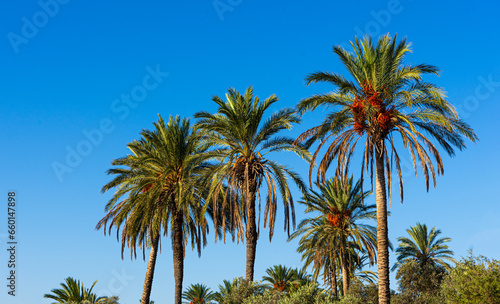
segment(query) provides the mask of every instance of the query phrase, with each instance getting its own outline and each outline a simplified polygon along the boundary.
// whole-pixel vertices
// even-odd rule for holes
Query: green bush
[[[265,289],[266,289],[264,285],[259,282],[248,281],[243,278],[236,278],[231,282],[224,279],[224,285],[219,285],[220,291],[215,294],[216,302],[220,304],[242,304],[244,300],[250,297],[262,295]]]
[[[244,300],[243,304],[264,304],[262,303],[271,304],[331,304],[332,300],[325,292],[318,288],[317,284],[307,284],[307,285],[299,287],[296,291],[288,293],[272,290],[267,290],[264,294],[251,297]]]
[[[475,257],[470,251],[470,256],[461,260],[449,273],[444,279],[441,288],[441,292],[444,297],[444,303],[461,303],[465,304],[472,303],[491,304],[496,303],[500,303],[500,262],[496,260],[490,260],[483,256]]]
[[[391,298],[391,303],[398,304],[412,303],[419,304],[439,304],[443,303],[440,293],[440,287],[443,277],[446,273],[445,269],[441,266],[429,264],[422,266],[415,260],[408,259],[402,263],[397,272],[396,279],[398,279],[398,289],[399,293]]]
[[[349,289],[348,294],[341,299],[340,303],[345,304],[355,304],[359,303],[366,304],[378,304],[378,287],[373,283],[365,284],[360,280],[356,278],[353,278],[350,285]]]

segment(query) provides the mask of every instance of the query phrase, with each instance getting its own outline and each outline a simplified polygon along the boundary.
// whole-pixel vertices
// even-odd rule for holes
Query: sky
[[[114,159],[127,155],[126,143],[138,138],[142,129],[150,129],[158,116],[179,115],[190,118],[198,111],[217,111],[212,95],[222,96],[231,87],[241,91],[252,85],[256,95],[263,99],[275,93],[279,99],[270,112],[294,106],[303,98],[333,90],[332,86],[321,84],[306,86],[304,78],[315,71],[347,73],[331,50],[333,45],[348,46],[355,36],[394,34],[411,42],[413,52],[405,58],[408,64],[426,63],[438,66],[442,71],[440,76],[429,76],[425,80],[443,87],[461,117],[474,128],[481,140],[450,157],[443,152],[445,175],[438,178],[437,187],[426,191],[423,175],[415,176],[409,165],[410,155],[402,153],[405,190],[404,204],[399,203],[397,187],[390,207],[389,238],[395,246],[406,229],[418,222],[441,229],[442,235],[454,239],[449,244],[458,259],[471,250],[491,258],[500,259],[500,206],[497,193],[500,165],[497,159],[500,135],[494,127],[495,115],[500,109],[500,77],[498,4],[490,2],[452,2],[398,0],[380,1],[270,1],[252,0],[178,1],[122,1],[118,4],[98,1],[42,0],[38,1],[7,1],[0,12],[0,59],[1,63],[0,120],[2,170],[0,180],[0,302],[16,304],[51,303],[44,295],[71,276],[89,286],[97,279],[94,289],[99,295],[118,295],[121,303],[137,303],[141,296],[147,263],[140,256],[132,262],[126,250],[123,261],[114,232],[110,237],[93,228],[105,214],[104,207],[113,193],[101,193],[101,187],[112,179],[106,173]],[[212,233],[211,240],[199,258],[195,251],[186,250],[184,284],[203,283],[215,290],[222,281],[245,275],[245,245],[215,241]],[[257,248],[255,277],[260,278],[273,264],[302,267],[296,241],[288,242],[282,224],[282,208],[278,208],[276,230],[271,244],[263,227]],[[158,258],[151,297],[157,303],[172,303],[174,283],[170,240],[163,237],[161,252]],[[9,259],[7,225],[8,192],[16,192],[16,296],[8,295]],[[320,110],[303,116],[303,123],[283,135],[294,137],[317,123],[327,112]],[[278,155],[279,159],[307,179],[308,165],[295,155]],[[304,207],[296,205],[297,221],[304,219]],[[392,272],[391,289],[398,288]],[[393,251],[390,256],[391,265],[396,261]],[[359,169],[350,172],[359,179]],[[300,200],[300,193],[294,191],[295,200]]]

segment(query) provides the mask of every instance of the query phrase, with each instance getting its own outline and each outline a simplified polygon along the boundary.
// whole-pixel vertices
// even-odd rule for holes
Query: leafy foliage
[[[195,304],[212,303],[212,300],[215,300],[215,293],[210,290],[206,285],[202,284],[193,284],[182,294],[182,298],[188,302],[184,302],[182,303]]]
[[[437,142],[450,155],[454,155],[456,147],[461,151],[465,146],[465,138],[475,142],[478,138],[471,127],[460,119],[453,105],[446,100],[443,89],[421,79],[426,74],[439,74],[439,68],[428,64],[410,65],[404,63],[405,55],[411,51],[409,43],[404,39],[397,43],[397,37],[385,35],[374,44],[369,35],[360,41],[356,38],[351,44],[354,52],[349,52],[340,46],[334,46],[333,51],[343,63],[350,75],[350,80],[337,73],[317,72],[309,75],[306,79],[308,83],[325,82],[333,84],[336,90],[331,93],[315,95],[300,101],[297,107],[301,114],[322,106],[332,109],[321,124],[306,131],[299,136],[296,141],[311,146],[314,142],[319,142],[310,164],[309,179],[312,185],[312,172],[319,154],[324,146],[328,147],[318,166],[317,181],[324,181],[327,170],[332,164],[336,164],[335,177],[346,176],[353,155],[359,145],[364,145],[361,162],[361,181],[365,172],[373,179],[374,163],[376,168],[377,200],[377,237],[379,289],[381,303],[390,303],[389,270],[389,250],[387,212],[387,192],[391,201],[393,173],[395,169],[399,183],[401,201],[403,201],[403,177],[396,139],[400,138],[404,148],[410,152],[416,175],[419,164],[425,178],[426,186],[428,191],[430,179],[436,186],[436,174],[444,174],[444,166],[439,152],[431,139]]]
[[[296,291],[289,293],[278,291],[270,290],[260,295],[256,295],[252,297],[247,298],[242,304],[260,304],[264,303],[269,304],[324,304],[331,303],[332,299],[325,293],[315,284],[310,283],[300,287]]]
[[[219,291],[215,293],[215,301],[220,304],[242,304],[246,298],[254,296],[263,294],[267,287],[259,282],[255,282],[247,280],[243,278],[236,278],[232,281],[224,280],[223,285],[219,285]]]
[[[469,256],[463,259],[457,263],[456,267],[450,270],[449,275],[445,276],[441,288],[442,293],[446,303],[478,303],[487,304],[500,303],[500,261],[487,258],[483,256],[474,257],[471,251]]]
[[[378,303],[378,288],[374,282],[368,282],[365,285],[362,280],[358,278],[354,278],[351,284],[350,288],[348,292],[338,303],[345,303],[345,304],[349,303],[370,304],[374,304]]]
[[[302,253],[302,258],[305,262],[304,267],[313,264],[315,279],[322,268],[329,280],[336,280],[332,275],[336,268],[331,263],[339,264],[342,269],[345,287],[344,292],[349,288],[349,281],[362,252],[366,252],[372,265],[376,260],[376,235],[374,227],[359,221],[375,219],[375,205],[365,205],[363,202],[370,193],[362,191],[360,181],[353,185],[353,177],[345,180],[335,179],[329,179],[323,184],[317,183],[318,192],[312,190],[299,202],[307,206],[305,213],[316,213],[315,217],[304,219],[299,225],[297,231],[292,234],[291,239],[301,236],[298,251]]]
[[[451,266],[444,261],[457,262],[453,257],[453,253],[445,243],[450,242],[452,238],[437,238],[442,232],[434,227],[429,233],[426,224],[417,223],[416,225],[406,230],[410,237],[411,238],[402,237],[398,238],[399,244],[396,253],[398,262],[393,266],[392,270],[396,269],[404,260],[412,259],[416,261],[423,267],[428,264],[432,266],[440,266],[448,268]]]
[[[247,260],[246,279],[253,280],[255,253],[258,235],[258,226],[256,219],[260,221],[261,205],[260,187],[264,184],[268,187],[264,210],[264,227],[269,226],[269,240],[273,235],[279,194],[283,203],[284,211],[285,230],[295,227],[295,216],[293,200],[289,186],[290,179],[304,192],[306,187],[299,176],[289,168],[269,158],[268,154],[274,152],[291,151],[308,161],[310,152],[300,145],[294,145],[292,139],[276,136],[279,131],[291,129],[292,125],[301,121],[293,109],[282,109],[264,121],[264,113],[279,99],[273,95],[263,101],[253,95],[253,90],[250,86],[243,95],[231,88],[226,95],[226,102],[216,96],[212,99],[218,106],[217,113],[199,112],[194,116],[199,119],[196,126],[205,132],[204,142],[213,148],[207,155],[215,162],[206,171],[210,192],[207,200],[214,204],[214,210],[218,211],[222,204],[222,229],[226,232],[226,216],[230,217],[230,230],[234,239],[235,231],[238,240],[247,240]],[[216,218],[215,227],[219,224]],[[256,208],[259,215],[257,219]]]
[[[82,282],[76,280],[71,277],[65,278],[65,282],[60,284],[62,288],[53,289],[51,290],[52,294],[45,294],[43,298],[47,298],[57,301],[53,303],[68,304],[80,303],[91,304],[100,304],[105,303],[108,297],[99,297],[91,291],[95,285],[97,281],[94,282],[90,288],[85,288]]]
[[[308,145],[320,141],[311,163],[310,176],[315,161],[321,149],[330,139],[334,139],[323,157],[318,169],[318,179],[324,180],[326,171],[336,157],[337,159],[336,176],[346,170],[353,152],[358,143],[365,143],[365,148],[361,174],[365,168],[372,171],[375,146],[385,155],[387,180],[390,191],[392,165],[395,164],[401,188],[402,180],[399,154],[397,154],[394,135],[399,134],[405,148],[410,151],[416,173],[418,160],[424,173],[428,189],[430,174],[435,184],[435,168],[426,149],[436,160],[438,174],[442,174],[444,169],[438,150],[424,134],[426,133],[436,140],[450,155],[454,154],[453,146],[461,150],[465,147],[464,137],[476,142],[477,136],[469,125],[459,119],[456,110],[445,98],[443,89],[422,80],[424,74],[439,74],[439,68],[428,64],[408,65],[403,63],[406,54],[411,52],[410,45],[404,37],[398,44],[396,36],[384,35],[374,45],[369,35],[360,41],[356,38],[352,45],[355,52],[350,52],[339,46],[334,46],[333,50],[345,66],[354,80],[349,80],[340,74],[325,72],[312,73],[306,79],[308,83],[327,82],[332,84],[338,89],[332,93],[320,94],[301,100],[297,107],[301,114],[323,106],[334,109],[319,126],[310,129],[298,137],[297,142],[306,141]]]
[[[443,303],[440,293],[440,286],[444,276],[447,274],[445,270],[441,265],[431,263],[421,264],[417,261],[412,259],[406,259],[401,264],[398,270],[396,277],[399,281],[399,294],[393,297],[393,302],[396,303],[437,304]]]
[[[146,247],[152,247],[143,292],[143,302],[148,303],[153,279],[156,254],[159,246],[161,233],[167,234],[170,229],[175,263],[174,272],[176,283],[175,293],[176,303],[181,303],[182,285],[182,264],[184,256],[185,246],[191,238],[191,248],[196,247],[200,255],[201,247],[206,245],[206,236],[208,228],[205,218],[207,207],[203,205],[203,190],[199,186],[200,173],[206,166],[204,156],[205,148],[201,142],[201,133],[192,130],[189,120],[171,116],[166,124],[160,115],[158,122],[154,123],[155,130],[142,130],[140,139],[128,144],[131,154],[113,161],[113,168],[107,172],[115,176],[113,180],[103,187],[103,192],[116,188],[114,195],[106,206],[107,215],[97,223],[96,229],[103,228],[105,235],[109,224],[108,234],[116,226],[118,239],[121,226],[122,259],[125,246],[130,247],[131,258],[136,256],[137,247],[142,249],[144,259]]]

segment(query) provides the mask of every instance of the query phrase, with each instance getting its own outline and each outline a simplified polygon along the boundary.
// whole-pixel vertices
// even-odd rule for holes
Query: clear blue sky
[[[115,238],[94,230],[97,221],[104,216],[104,206],[111,194],[101,195],[100,188],[111,179],[105,173],[113,159],[126,155],[126,144],[137,137],[141,129],[151,127],[158,114],[191,117],[198,110],[215,111],[212,95],[222,96],[230,86],[242,91],[251,84],[261,99],[276,93],[280,99],[273,110],[294,105],[302,98],[333,89],[326,85],[305,86],[303,78],[309,73],[320,70],[346,72],[330,50],[334,44],[346,45],[355,35],[396,33],[412,42],[414,52],[407,57],[409,63],[426,63],[440,66],[442,76],[425,79],[443,87],[463,118],[474,127],[481,140],[453,158],[443,155],[446,174],[438,179],[438,185],[427,193],[422,174],[415,178],[408,168],[405,172],[405,201],[403,205],[393,199],[389,224],[389,239],[397,246],[396,238],[405,234],[405,229],[417,222],[440,228],[445,236],[453,237],[451,247],[459,258],[469,249],[492,258],[500,258],[500,206],[497,194],[500,166],[497,160],[500,136],[494,126],[500,107],[500,77],[498,3],[445,3],[434,1],[316,1],[312,2],[223,0],[211,1],[123,1],[119,4],[96,1],[42,1],[5,2],[0,13],[1,106],[2,172],[0,176],[0,211],[0,303],[51,303],[42,297],[70,275],[89,286],[98,279],[95,292],[120,295],[121,303],[136,304],[141,296],[146,265],[142,260],[120,259],[120,245]],[[245,246],[210,242],[199,259],[193,251],[186,252],[184,285],[201,282],[215,289],[224,280],[244,275]],[[301,263],[295,242],[287,243],[280,216],[274,238],[270,244],[264,229],[257,248],[256,277],[261,277],[267,267],[277,264],[300,267]],[[16,298],[7,295],[6,208],[7,192],[16,190],[18,201],[18,277]],[[170,303],[173,298],[173,271],[170,241],[164,238],[156,269],[152,298],[157,303]],[[304,116],[304,123],[287,134],[293,137],[318,122],[323,112]],[[280,158],[306,177],[308,167],[296,156]],[[297,208],[297,220],[304,219],[303,208]],[[73,150],[85,156],[74,157]],[[86,134],[94,139],[89,145]]]

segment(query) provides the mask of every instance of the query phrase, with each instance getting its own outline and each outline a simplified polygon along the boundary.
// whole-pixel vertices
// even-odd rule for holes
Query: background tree
[[[206,236],[208,226],[204,218],[204,212],[207,208],[203,204],[202,198],[203,190],[198,187],[200,173],[206,166],[199,133],[191,130],[189,120],[178,117],[170,117],[167,125],[161,117],[154,123],[155,131],[145,130],[141,132],[142,138],[127,145],[132,154],[113,161],[112,165],[118,167],[109,170],[108,174],[116,175],[114,179],[103,187],[103,192],[116,188],[116,192],[106,206],[107,215],[97,224],[96,229],[104,227],[105,232],[109,220],[109,233],[113,227],[117,227],[117,237],[122,223],[124,226],[121,237],[122,245],[122,259],[125,245],[130,246],[131,254],[135,256],[137,246],[143,249],[143,257],[145,248],[151,246],[150,256],[143,291],[142,304],[149,303],[157,252],[159,247],[161,231],[165,234],[170,230],[172,240],[175,284],[175,304],[181,304],[185,244],[189,242],[190,236],[192,248],[196,247],[200,255],[201,246],[206,244]]]
[[[375,205],[367,205],[362,202],[371,193],[362,191],[360,180],[353,186],[353,177],[346,179],[329,179],[323,184],[317,183],[318,192],[312,190],[299,202],[306,206],[305,213],[318,213],[316,217],[306,219],[301,222],[297,230],[290,238],[294,238],[300,235],[307,240],[311,234],[314,238],[319,239],[318,243],[322,245],[328,244],[339,251],[336,256],[340,259],[343,282],[343,290],[345,295],[349,287],[349,282],[352,275],[351,265],[355,263],[353,250],[366,252],[372,264],[376,261],[376,236],[374,227],[360,222],[375,218]],[[313,243],[306,243],[313,246]]]
[[[223,285],[219,285],[219,291],[215,293],[215,301],[220,304],[241,304],[248,298],[254,296],[263,294],[267,287],[263,284],[257,282],[249,281],[243,278],[236,278],[231,281],[225,280],[223,281]]]
[[[45,294],[43,298],[48,298],[56,301],[55,304],[59,303],[62,304],[81,303],[86,301],[90,304],[98,304],[105,303],[108,297],[98,297],[95,293],[91,292],[97,281],[95,281],[90,288],[85,288],[82,282],[76,280],[71,277],[65,278],[65,282],[60,284],[62,288],[53,289],[51,290],[52,294]]]
[[[182,294],[182,298],[188,302],[184,302],[184,303],[191,304],[200,304],[205,303],[207,304],[212,303],[212,300],[215,300],[215,293],[210,290],[210,288],[203,284],[191,284],[186,291]]]
[[[332,84],[338,89],[332,93],[315,95],[299,102],[297,107],[301,114],[323,105],[333,109],[319,126],[309,129],[298,137],[297,142],[306,142],[309,146],[316,141],[320,142],[313,156],[310,169],[310,179],[316,158],[322,147],[332,140],[318,167],[318,180],[324,180],[326,171],[336,158],[336,175],[345,174],[358,143],[364,143],[361,164],[361,180],[365,169],[372,178],[375,163],[377,218],[378,266],[380,303],[390,303],[387,209],[387,192],[390,200],[393,164],[399,180],[401,201],[403,197],[403,185],[399,154],[400,146],[396,145],[396,134],[401,138],[403,148],[410,152],[416,175],[418,162],[423,172],[428,190],[430,176],[436,185],[436,172],[443,175],[444,169],[440,153],[430,139],[438,142],[449,155],[454,155],[454,147],[462,150],[465,146],[464,137],[476,142],[477,137],[471,127],[458,118],[456,110],[445,98],[444,91],[440,88],[421,79],[424,74],[439,74],[438,67],[425,64],[414,65],[404,64],[404,58],[411,48],[404,38],[398,43],[396,38],[386,35],[373,44],[370,36],[360,41],[356,38],[352,45],[354,52],[349,52],[339,46],[334,46],[333,51],[338,56],[350,75],[350,80],[337,73],[317,72],[309,75],[306,79],[308,84],[315,82],[327,82]],[[435,158],[435,166],[431,158]]]
[[[303,269],[307,269],[312,264],[312,280],[316,282],[319,276],[322,275],[324,284],[331,292],[335,299],[338,297],[337,285],[337,264],[340,264],[338,257],[338,247],[336,243],[337,239],[324,233],[322,233],[323,229],[321,229],[322,221],[310,222],[310,230],[312,233],[305,234],[300,238],[297,252],[302,253]],[[293,234],[292,234],[289,240],[296,238],[299,234],[298,230]]]
[[[405,259],[401,264],[397,272],[396,278],[398,280],[398,288],[399,294],[390,300],[396,303],[435,304],[440,304],[444,302],[440,294],[440,285],[446,273],[445,269],[439,265],[430,263],[422,265],[416,260],[412,259]]]
[[[211,200],[214,204],[214,210],[219,210],[218,204],[222,205],[223,217],[227,216],[225,210],[229,210],[231,217],[231,232],[237,231],[238,239],[243,240],[243,227],[246,222],[246,229],[245,236],[247,244],[246,265],[246,279],[253,281],[254,267],[258,234],[256,219],[256,199],[259,199],[258,209],[260,215],[260,188],[264,182],[267,187],[267,196],[264,211],[264,227],[269,224],[269,238],[272,240],[279,192],[284,208],[285,230],[290,229],[290,216],[292,220],[292,226],[295,227],[295,217],[293,200],[288,182],[288,177],[298,186],[300,191],[305,191],[305,186],[299,176],[288,168],[273,160],[267,158],[267,154],[272,152],[291,151],[308,160],[309,152],[300,145],[294,145],[292,139],[275,136],[278,132],[284,129],[291,130],[292,124],[300,122],[293,109],[282,109],[264,121],[264,113],[279,99],[273,95],[261,102],[258,97],[253,97],[253,90],[250,86],[243,95],[231,88],[226,95],[226,103],[216,96],[212,99],[218,106],[217,114],[199,112],[194,116],[199,119],[197,126],[206,132],[206,142],[214,147],[210,154],[215,163],[206,174],[210,179]],[[220,192],[225,192],[220,203]],[[227,191],[223,191],[227,184]]]
[[[262,278],[264,282],[268,282],[268,286],[273,289],[284,292],[288,292],[293,285],[296,273],[294,273],[293,269],[287,267],[282,265],[276,265],[272,267],[265,270],[267,275]]]
[[[442,232],[435,227],[429,232],[427,229],[427,225],[418,223],[416,225],[406,230],[410,237],[411,238],[402,237],[398,238],[399,244],[396,251],[397,261],[391,270],[393,270],[399,267],[403,261],[410,259],[415,260],[422,267],[428,264],[432,266],[440,266],[448,269],[450,266],[446,261],[457,263],[453,257],[453,253],[445,243],[450,242],[451,238],[447,237],[443,238],[437,238]]]
[[[475,256],[470,250],[470,256],[461,259],[443,280],[441,287],[441,291],[444,297],[444,303],[462,303],[466,304],[479,303],[489,304],[500,303],[500,261],[487,258],[483,256]]]

